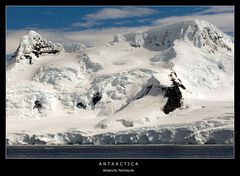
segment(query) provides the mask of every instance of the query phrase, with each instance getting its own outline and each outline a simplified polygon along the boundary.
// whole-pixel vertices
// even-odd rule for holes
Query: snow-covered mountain
[[[213,53],[219,50],[225,50],[231,53],[233,48],[232,41],[230,37],[223,33],[217,28],[213,25],[205,21],[193,20],[195,21],[186,21],[169,25],[159,28],[155,28],[150,30],[139,32],[128,33],[120,34],[114,36],[114,42],[124,41],[128,41],[131,46],[136,47],[143,47],[147,48],[151,50],[160,51],[165,50],[171,48],[174,44],[175,40],[180,39],[184,41],[188,41],[192,42],[195,47],[202,48],[209,52],[209,53]]]
[[[50,54],[54,54],[59,52],[64,49],[62,45],[58,43],[54,43],[45,39],[39,34],[34,31],[30,31],[28,35],[23,36],[21,40],[18,48],[14,54],[12,58],[14,61],[19,63],[21,59],[22,60],[21,62],[27,62],[30,64],[32,63],[32,59],[37,58],[41,55],[46,54],[44,53]]]
[[[113,41],[89,48],[80,43],[62,45],[48,41],[39,34],[33,31],[23,37],[16,52],[7,68],[7,96],[6,103],[7,125],[7,139],[9,144],[49,144],[92,143],[96,144],[133,143],[233,143],[233,122],[234,46],[232,39],[214,26],[204,21],[195,20],[181,22],[144,31],[125,33],[113,36]]]

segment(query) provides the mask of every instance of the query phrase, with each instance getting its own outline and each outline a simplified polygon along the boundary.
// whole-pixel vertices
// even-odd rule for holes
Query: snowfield
[[[195,20],[182,22],[148,30],[114,35],[113,40],[92,47],[88,47],[81,43],[65,44],[54,43],[46,40],[38,33],[31,31],[21,39],[18,47],[7,67],[6,86],[6,122],[7,144],[11,145],[26,144],[157,144],[225,144],[234,143],[234,45],[231,38],[209,23],[204,21]],[[41,107],[36,107],[36,101],[40,101]],[[95,101],[96,93],[99,93],[99,100]]]

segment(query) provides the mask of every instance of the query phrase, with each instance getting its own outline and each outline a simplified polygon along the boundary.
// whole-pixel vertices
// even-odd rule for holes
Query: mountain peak
[[[190,25],[196,25],[196,24],[200,26],[214,25],[204,20],[194,19],[192,20],[188,20],[179,22],[177,23],[182,23]],[[175,24],[177,24],[176,22]]]
[[[160,27],[158,27],[144,31],[138,32],[123,33],[114,36],[114,42],[118,42],[125,41],[129,42],[130,45],[134,47],[144,47],[151,50],[159,51],[167,49],[173,46],[175,40],[179,39],[184,41],[188,41],[192,42],[194,46],[205,50],[210,53],[214,53],[220,50],[225,50],[222,52],[231,52],[232,54],[233,45],[232,41],[229,36],[228,36],[222,32],[215,26],[206,21],[200,20],[191,20],[189,21],[184,21],[176,23],[170,24]]]
[[[42,36],[40,34],[33,30],[30,30],[28,34],[28,36]]]
[[[30,30],[29,33],[21,38],[19,45],[17,49],[13,55],[11,61],[12,62],[22,63],[33,64],[33,61],[41,55],[48,54],[54,54],[59,52],[63,50],[63,46],[62,45],[58,43],[54,43],[45,39],[38,33],[32,30]]]

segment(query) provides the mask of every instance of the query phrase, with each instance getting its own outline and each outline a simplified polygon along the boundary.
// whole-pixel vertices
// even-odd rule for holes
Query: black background
[[[0,61],[1,71],[1,95],[1,102],[0,106],[1,110],[0,122],[1,126],[1,144],[0,142],[1,150],[1,154],[0,152],[1,159],[5,160],[4,165],[0,164],[1,172],[7,171],[8,174],[0,174],[3,175],[14,174],[27,175],[37,175],[35,174],[44,175],[59,175],[57,174],[68,175],[87,176],[94,175],[98,176],[102,175],[106,176],[111,175],[133,175],[131,176],[140,175],[144,175],[148,176],[157,175],[159,176],[164,175],[171,175],[175,174],[182,175],[214,175],[218,174],[231,175],[234,173],[234,167],[239,157],[239,125],[239,120],[237,102],[240,97],[238,94],[239,89],[238,86],[238,64],[240,59],[239,56],[239,28],[237,28],[239,24],[239,4],[237,0],[227,0],[223,1],[217,0],[175,0],[177,1],[169,0],[163,0],[153,1],[147,0],[143,1],[135,0],[117,0],[81,1],[77,0],[73,1],[68,0],[60,1],[43,0],[39,1],[30,0],[32,1],[20,0],[10,1],[0,0],[0,4],[1,8],[0,13],[1,23],[0,28],[1,42],[0,49],[1,57]],[[77,159],[66,160],[64,159],[24,159],[26,160],[18,159],[6,159],[5,156],[5,113],[5,101],[6,97],[5,84],[5,78],[6,74],[5,65],[5,52],[6,42],[5,9],[7,5],[235,5],[235,30],[234,34],[235,42],[235,115],[235,159],[181,159],[136,159]],[[129,167],[135,170],[135,173],[103,173],[102,171],[103,167],[98,166],[100,161],[108,161],[112,162],[121,161],[127,162],[128,161],[137,161],[139,166],[133,167]],[[104,167],[110,169],[112,167]]]

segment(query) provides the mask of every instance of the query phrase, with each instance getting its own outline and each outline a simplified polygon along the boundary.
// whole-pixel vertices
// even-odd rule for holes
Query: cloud
[[[234,7],[232,6],[213,6],[215,7],[211,7],[207,9],[200,12],[195,13],[195,15],[201,15],[208,14],[223,13],[233,12],[234,11]]]
[[[125,25],[133,22],[130,20],[126,20],[122,21],[118,21],[113,24],[120,25]]]
[[[230,33],[233,32],[234,28],[234,14],[232,13],[217,13],[219,14],[203,15],[197,15],[195,14],[187,16],[175,16],[163,18],[158,19],[153,21],[152,24],[156,26],[164,25],[182,21],[191,20],[195,20],[195,19],[208,21],[216,26],[221,30],[226,33]]]
[[[70,42],[84,42],[91,43],[95,45],[103,45],[107,43],[108,42],[113,40],[113,35],[116,34],[126,32],[136,31],[150,28],[151,27],[144,26],[141,26],[137,27],[115,27],[109,28],[95,29],[91,29],[80,31],[65,31],[61,29],[35,29],[35,31],[39,33],[41,35],[48,40],[55,42],[67,43]],[[22,30],[9,30],[7,31],[6,40],[6,54],[13,54],[16,50],[19,44],[21,37],[28,34],[29,30],[24,29]]]
[[[70,25],[73,27],[85,27],[83,28],[91,27],[104,23],[102,22],[98,22],[101,21],[115,19],[127,18],[136,17],[141,17],[159,13],[159,12],[160,11],[149,8],[131,7],[125,7],[121,8],[104,8],[99,11],[98,11],[95,13],[85,15],[83,18],[86,21],[84,22],[76,22]],[[114,23],[115,24],[122,25],[130,22],[128,21],[119,21]]]
[[[83,28],[92,27],[103,23],[102,21],[100,24],[99,20],[100,21],[115,19],[125,18],[136,17],[141,17],[158,13],[159,11],[149,8],[130,7],[126,7],[122,8],[104,8],[99,11],[95,12],[97,13],[87,14],[82,18],[87,21],[83,22],[76,22],[70,25],[73,27],[85,27]],[[119,21],[113,24],[122,24],[120,25],[130,22],[128,21],[123,21],[119,22]]]
[[[145,18],[137,20],[137,21],[141,23],[146,22],[148,22],[152,20],[151,18]]]
[[[177,22],[181,21],[192,20],[196,19],[208,21],[216,26],[221,30],[226,33],[233,33],[234,31],[234,6],[212,6],[214,7],[210,7],[199,12],[194,13],[190,15],[184,16],[174,16],[158,19],[152,22],[153,25],[163,25]]]
[[[84,27],[85,28],[95,26],[101,24],[103,24],[98,22],[92,21],[87,21],[85,22],[77,22],[72,24],[71,26],[76,27]]]
[[[84,19],[89,20],[103,20],[116,19],[123,18],[136,17],[140,17],[155,14],[159,12],[159,11],[149,8],[130,7],[125,7],[123,8],[104,8],[96,13],[88,14],[84,17]]]

